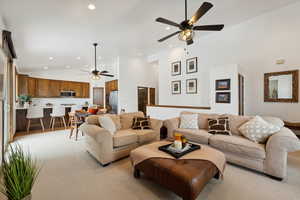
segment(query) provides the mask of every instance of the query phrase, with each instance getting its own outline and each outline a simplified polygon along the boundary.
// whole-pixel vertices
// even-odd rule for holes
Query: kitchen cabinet
[[[27,75],[23,75],[19,74],[17,76],[17,96],[28,94],[28,86],[27,82],[28,84],[27,80],[28,76]]]
[[[46,79],[36,79],[37,86],[36,87],[36,97],[50,97],[49,93],[50,89],[50,80]]]
[[[36,79],[29,77],[27,78],[28,94],[29,96],[34,97],[36,96],[36,89],[37,85],[36,83]]]
[[[60,97],[61,90],[62,91],[74,91],[76,94],[75,98],[89,98],[90,96],[90,85],[89,83],[79,82],[69,81],[55,80],[36,78],[30,77],[26,75],[23,75],[19,74],[16,76],[17,80],[17,95],[22,95],[20,94],[29,95],[35,98],[49,98]]]
[[[50,85],[49,90],[48,97],[59,97],[60,95],[60,91],[61,81],[55,80],[50,80]]]
[[[89,98],[90,97],[89,93],[90,95],[90,87],[89,83],[82,83],[82,97],[85,98]]]
[[[118,89],[118,80],[111,80],[113,81],[109,81],[105,83],[106,91],[106,93],[108,93],[112,91],[117,91]]]

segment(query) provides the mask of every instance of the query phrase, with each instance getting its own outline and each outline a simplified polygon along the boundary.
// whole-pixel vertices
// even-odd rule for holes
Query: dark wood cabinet
[[[90,85],[89,83],[79,82],[68,81],[54,80],[37,78],[29,77],[26,75],[17,75],[17,94],[19,95],[23,94],[25,95],[29,95],[36,98],[47,98],[60,97],[61,90],[62,91],[75,91],[76,95],[76,98],[89,98],[90,96]]]

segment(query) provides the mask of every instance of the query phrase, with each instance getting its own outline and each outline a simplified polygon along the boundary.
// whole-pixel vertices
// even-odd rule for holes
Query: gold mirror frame
[[[292,103],[296,103],[298,102],[299,90],[299,70],[294,70],[290,71],[277,72],[269,73],[265,73],[264,76],[264,102],[281,102]],[[292,76],[292,98],[287,99],[283,98],[276,99],[270,98],[269,91],[269,78],[272,76],[288,75],[291,74]]]

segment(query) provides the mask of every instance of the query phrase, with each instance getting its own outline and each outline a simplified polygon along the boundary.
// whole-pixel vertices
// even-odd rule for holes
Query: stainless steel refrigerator
[[[109,98],[109,104],[111,107],[112,108],[111,113],[116,114],[118,113],[118,91],[112,91],[111,93],[110,91]]]

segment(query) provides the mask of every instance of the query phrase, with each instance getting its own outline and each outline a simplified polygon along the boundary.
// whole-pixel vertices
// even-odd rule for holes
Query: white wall
[[[144,87],[148,87],[157,88],[157,68],[155,64],[151,64],[147,62],[146,58],[142,57],[137,57],[127,58],[123,57],[125,58],[120,58],[119,75],[119,111],[124,108],[126,112],[134,112],[138,110],[137,93],[137,87],[139,86]]]
[[[182,48],[176,48],[158,53],[159,65],[159,78],[160,82],[159,86],[160,90],[159,92],[160,104],[198,106],[209,106],[210,90],[207,75],[209,69],[215,66],[221,66],[236,63],[240,65],[245,77],[245,113],[249,115],[254,115],[256,114],[277,116],[290,121],[300,121],[299,111],[300,107],[300,103],[265,103],[263,98],[264,94],[264,82],[263,84],[264,73],[300,69],[300,58],[299,54],[300,50],[300,12],[300,2],[288,6],[265,14],[235,26],[227,28],[220,32],[210,34],[206,36],[197,33],[198,37],[193,45],[189,47],[190,57],[197,56],[199,61],[199,72],[195,75],[198,79],[199,89],[199,94],[194,96],[180,95],[174,96],[170,94],[170,81],[177,78],[169,77],[170,72],[171,62],[179,59],[185,60]],[[285,59],[286,63],[282,65],[275,65],[277,59]],[[187,78],[182,75],[182,79]],[[182,68],[185,69],[185,64]]]

